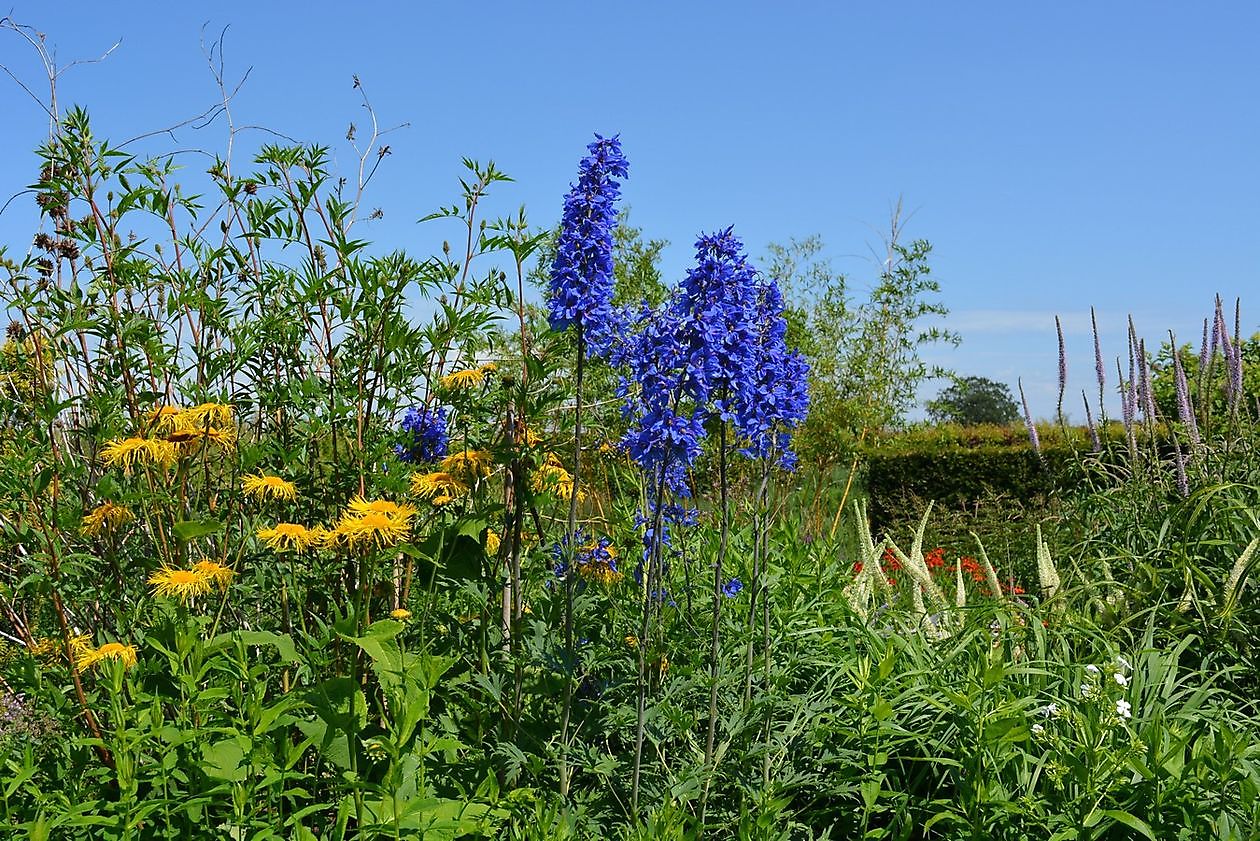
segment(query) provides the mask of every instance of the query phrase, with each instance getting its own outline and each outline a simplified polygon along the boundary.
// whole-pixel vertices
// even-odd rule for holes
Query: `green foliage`
[[[830,465],[842,460],[865,434],[900,425],[917,400],[917,389],[926,379],[947,375],[943,369],[926,363],[920,354],[924,348],[937,343],[958,344],[960,337],[932,322],[947,315],[949,310],[933,297],[941,291],[927,261],[932,247],[927,241],[899,242],[899,218],[895,213],[878,279],[865,301],[854,298],[847,277],[836,273],[819,257],[824,244],[817,236],[772,246],[765,271],[781,283],[789,308],[789,341],[802,350],[812,366],[810,416],[797,437],[803,463]]]
[[[457,201],[426,219],[453,228],[467,246],[422,259],[374,246],[355,233],[361,194],[384,155],[370,138],[358,184],[339,181],[325,147],[262,146],[248,169],[217,161],[200,196],[175,181],[171,154],[145,160],[94,137],[85,111],[70,112],[40,153],[41,253],[5,267],[3,301],[17,323],[0,354],[0,750],[0,825],[14,838],[362,841],[423,837],[1013,839],[1248,838],[1260,822],[1255,571],[1260,564],[1260,453],[1252,417],[1236,417],[1187,456],[1186,494],[1178,486],[1169,424],[1147,423],[1135,441],[1109,426],[1102,454],[1089,454],[1084,430],[1044,430],[1039,458],[1019,428],[933,428],[871,438],[863,504],[832,520],[850,476],[840,467],[797,480],[746,465],[732,472],[730,529],[722,527],[710,463],[693,474],[697,527],[672,526],[667,570],[655,593],[636,582],[644,488],[621,454],[596,443],[582,450],[581,497],[571,495],[573,341],[548,331],[524,294],[533,261],[546,262],[546,239],[521,213],[481,225],[487,189],[508,179],[492,165],[468,161]],[[815,448],[828,418],[850,437],[892,426],[924,375],[918,319],[937,314],[925,242],[901,248],[895,241],[871,302],[851,308],[841,280],[820,269],[780,267],[788,278],[814,274],[820,298],[794,311],[793,337],[824,364]],[[394,457],[399,410],[423,401],[448,409],[452,462],[416,466]],[[625,224],[617,235],[621,300],[659,294],[658,243]],[[561,545],[571,498],[590,541],[606,536],[619,564],[553,571],[583,547]],[[606,439],[617,435],[615,406],[597,406],[588,419]],[[745,587],[710,592],[718,558]],[[444,474],[449,499],[410,491]],[[592,393],[609,394],[615,371],[594,369]],[[241,480],[263,474],[279,494],[252,493]],[[642,755],[639,808],[633,806],[635,754]]]

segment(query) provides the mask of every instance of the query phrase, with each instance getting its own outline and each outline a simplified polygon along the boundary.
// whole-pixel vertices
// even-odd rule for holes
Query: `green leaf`
[[[241,766],[246,754],[236,738],[228,738],[213,744],[202,746],[202,767],[206,774],[213,778],[235,782],[245,780],[249,770]]]
[[[1156,837],[1151,828],[1146,822],[1126,811],[1117,809],[1105,809],[1095,813],[1111,818],[1114,821],[1138,832],[1152,841],[1156,841]],[[1085,823],[1090,826],[1088,818]]]
[[[184,542],[188,542],[194,539],[218,532],[223,528],[223,524],[214,518],[194,521],[180,521],[173,524],[173,530],[178,539]]]

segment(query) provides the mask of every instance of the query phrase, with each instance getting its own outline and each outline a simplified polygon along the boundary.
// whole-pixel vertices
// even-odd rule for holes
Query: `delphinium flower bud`
[[[424,406],[408,409],[401,424],[404,441],[395,445],[395,451],[400,460],[410,463],[424,463],[437,461],[446,456],[448,444],[446,412],[444,407],[431,408]]]
[[[682,487],[682,474],[700,453],[705,421],[711,416],[738,421],[739,409],[748,405],[755,387],[757,290],[754,272],[742,252],[741,242],[728,230],[701,237],[696,244],[697,262],[668,302],[657,308],[643,307],[636,318],[636,327],[612,356],[629,370],[620,392],[630,398],[624,410],[633,423],[622,442],[633,460],[651,477],[664,477],[666,490],[677,493]]]
[[[758,283],[755,323],[757,338],[751,388],[743,394],[736,407],[736,430],[749,443],[741,452],[748,457],[765,458],[778,451],[780,465],[791,470],[795,464],[795,457],[790,448],[791,431],[803,421],[808,411],[808,364],[800,354],[787,348],[785,309],[782,293],[773,279]]]
[[[565,198],[562,226],[550,275],[549,322],[553,330],[563,330],[571,326],[581,327],[589,356],[603,356],[608,352],[615,333],[612,303],[614,283],[612,250],[617,216],[616,202],[620,194],[620,178],[626,177],[629,168],[618,137],[604,138],[596,134],[596,140],[587,146],[589,153],[580,163],[578,179]]]

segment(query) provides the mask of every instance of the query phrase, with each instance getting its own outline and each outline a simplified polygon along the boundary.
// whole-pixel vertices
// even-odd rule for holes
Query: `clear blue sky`
[[[1152,341],[1171,328],[1193,341],[1216,293],[1244,298],[1244,324],[1254,330],[1260,309],[1260,108],[1256,108],[1260,6],[1253,3],[1066,2],[558,3],[277,3],[50,5],[18,0],[11,17],[45,30],[63,62],[97,56],[122,39],[107,61],[71,70],[61,81],[61,103],[87,105],[100,135],[120,139],[178,122],[213,105],[217,94],[199,46],[203,22],[211,36],[227,25],[228,76],[253,71],[233,107],[238,122],[262,124],[306,141],[335,144],[347,170],[353,162],[343,140],[348,123],[364,121],[351,74],[360,76],[383,124],[411,124],[387,138],[394,151],[367,202],[385,212],[369,233],[392,244],[428,249],[441,232],[416,226],[415,219],[454,198],[461,156],[494,160],[518,181],[494,192],[495,213],[526,204],[533,222],[551,225],[591,132],[620,132],[632,166],[624,197],[648,235],[671,240],[664,267],[672,279],[685,269],[696,232],[733,224],[756,257],[769,242],[819,232],[839,268],[862,287],[876,270],[869,253],[898,194],[915,213],[906,232],[935,244],[933,268],[965,344],[932,360],[1012,384],[1022,375],[1037,415],[1053,411],[1056,365],[1053,313],[1065,316],[1073,391],[1093,386],[1088,307],[1098,306],[1110,355],[1121,353],[1126,312]],[[0,188],[6,198],[35,177],[34,149],[47,128],[36,105],[11,81],[0,77]],[[34,227],[33,203],[19,199],[0,219],[0,240],[24,251]],[[16,36],[0,32],[0,60],[33,85],[39,82],[35,58]],[[179,136],[187,146],[221,147],[222,125]]]

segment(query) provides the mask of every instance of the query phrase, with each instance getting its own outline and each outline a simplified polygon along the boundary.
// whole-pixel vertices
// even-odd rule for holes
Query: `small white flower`
[[[1035,736],[1040,736],[1045,732],[1045,728],[1043,724],[1039,723],[1034,723],[1030,729],[1032,734]]]
[[[1128,661],[1124,657],[1117,655],[1115,659],[1116,663],[1120,666],[1127,671],[1132,671],[1132,667]]]
[[[1121,718],[1126,719],[1131,718],[1131,712],[1132,708],[1130,702],[1124,699],[1119,699],[1116,703],[1116,712]]]
[[[1129,680],[1124,674],[1117,672],[1113,674],[1114,681],[1120,686],[1124,687],[1128,685]]]
[[[1080,694],[1083,699],[1092,699],[1098,692],[1098,687],[1094,684],[1090,683],[1086,683],[1080,685]]]
[[[1093,664],[1090,664],[1085,667],[1086,671],[1094,675],[1099,675],[1100,671],[1099,667]]]
[[[1042,716],[1048,718],[1053,718],[1058,716],[1059,712],[1059,707],[1056,702],[1052,702],[1040,708],[1036,711]]]

